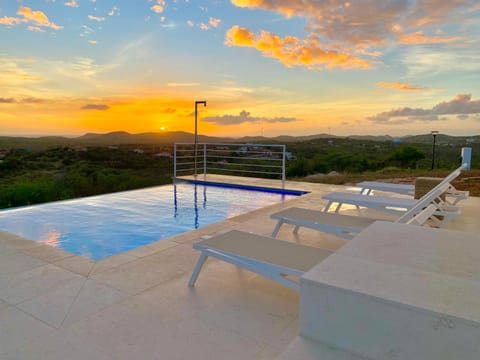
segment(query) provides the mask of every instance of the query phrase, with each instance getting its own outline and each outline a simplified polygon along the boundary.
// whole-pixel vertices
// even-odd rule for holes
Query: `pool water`
[[[144,189],[58,202],[0,211],[0,229],[36,241],[96,260],[131,250],[144,245],[248,212],[253,210],[296,197],[297,195],[282,193],[184,183]]]

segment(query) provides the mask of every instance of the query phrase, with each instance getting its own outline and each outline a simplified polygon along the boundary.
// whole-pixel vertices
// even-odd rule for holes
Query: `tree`
[[[411,168],[415,168],[417,161],[425,158],[425,154],[418,149],[414,146],[409,145],[405,145],[400,147],[390,156],[390,160],[396,161],[403,167]]]

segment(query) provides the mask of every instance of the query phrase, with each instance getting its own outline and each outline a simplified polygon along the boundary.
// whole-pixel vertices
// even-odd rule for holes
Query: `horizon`
[[[320,136],[327,136],[347,138],[350,137],[391,137],[392,139],[418,136],[431,135],[431,133],[424,133],[408,134],[400,136],[393,136],[390,134],[359,134],[339,135],[331,133],[317,133],[305,135],[292,135],[282,134],[273,136],[255,135],[229,136],[216,136],[198,133],[198,136],[202,136],[224,138],[230,138],[235,139],[247,137],[262,137],[266,139],[281,137],[297,137]],[[0,134],[0,137],[9,137],[30,138],[32,139],[46,137],[61,137],[69,139],[75,139],[87,135],[107,135],[117,133],[126,133],[130,135],[154,134],[158,135],[182,132],[194,136],[194,133],[182,130],[174,131],[160,131],[134,132],[130,132],[123,130],[113,130],[115,131],[101,132],[90,132],[79,134],[68,135],[64,134],[58,134],[54,135],[50,134],[9,135]],[[446,133],[438,133],[437,136],[444,135],[454,137],[473,137],[480,136],[480,131],[475,134],[454,135]]]
[[[174,0],[140,0],[136,2],[107,0],[5,0],[0,6],[0,36],[2,40],[0,87],[0,135],[29,137],[52,136],[77,137],[89,132],[108,133],[120,128],[130,133],[183,131],[194,133],[194,101],[207,100],[208,106],[198,108],[199,134],[216,137],[275,136],[304,136],[325,133],[335,136],[403,136],[429,133],[433,130],[453,136],[471,136],[480,132],[480,51],[480,5],[474,0],[455,1],[365,0],[358,2],[333,1],[324,3],[312,0],[301,2],[256,0],[202,1]]]

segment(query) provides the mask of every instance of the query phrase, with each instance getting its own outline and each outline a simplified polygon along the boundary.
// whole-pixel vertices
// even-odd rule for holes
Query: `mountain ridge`
[[[113,145],[145,145],[150,144],[171,145],[175,143],[187,142],[190,143],[194,142],[194,134],[182,131],[168,132],[153,132],[131,133],[124,131],[116,131],[105,133],[96,133],[90,132],[80,136],[71,138],[58,136],[22,137],[0,136],[0,148],[40,147],[51,146],[90,146]],[[289,143],[309,141],[324,139],[347,139],[369,141],[394,141],[398,143],[432,143],[432,134],[426,134],[412,135],[401,137],[393,137],[389,135],[360,135],[340,136],[323,133],[319,134],[298,136],[282,135],[274,137],[254,136],[247,136],[239,138],[227,137],[217,137],[198,134],[198,142],[237,143],[263,143],[267,142],[278,143]],[[452,136],[444,134],[438,134],[436,137],[437,143],[455,143],[480,142],[480,134],[468,136]]]

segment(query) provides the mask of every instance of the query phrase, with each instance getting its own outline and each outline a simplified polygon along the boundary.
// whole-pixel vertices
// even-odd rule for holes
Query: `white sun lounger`
[[[299,283],[289,277],[298,278],[314,266],[333,253],[329,250],[278,240],[272,238],[234,230],[194,244],[193,248],[202,252],[189,281],[189,286],[193,287],[204,263],[209,256],[222,260],[262,275],[299,292]]]
[[[388,183],[376,181],[364,181],[355,185],[360,188],[360,194],[365,195],[372,195],[372,192],[375,190],[413,196],[415,192],[415,185],[405,184],[398,184]],[[454,198],[453,206],[459,201],[468,198],[470,192],[466,191],[461,191],[456,189],[451,185],[449,189],[447,190],[446,195]],[[447,180],[449,182],[453,181],[460,173],[460,171],[465,169],[467,166],[468,165],[465,163],[451,173],[443,180]]]
[[[358,233],[377,220],[372,218],[353,216],[335,213],[327,213],[323,211],[292,207],[271,215],[271,218],[276,219],[277,223],[272,233],[272,237],[275,238],[283,224],[291,224],[295,226],[293,233],[297,234],[300,227],[304,227],[334,235],[348,240],[351,239]],[[395,221],[395,222],[419,225],[424,225],[430,218],[435,226],[441,226],[442,222],[435,217],[432,217],[438,210],[435,205],[430,205],[426,208],[422,210],[423,204],[417,203],[415,207],[410,209],[409,211]]]
[[[450,182],[458,176],[465,165],[464,164],[450,174],[431,190],[420,199],[404,198],[380,196],[371,196],[353,193],[337,192],[333,192],[323,196],[322,198],[328,201],[324,211],[328,212],[333,204],[337,204],[334,212],[338,212],[343,204],[350,204],[359,207],[361,206],[382,211],[396,212],[409,210],[416,205],[418,201],[424,201],[425,206],[431,203],[436,203],[440,210],[453,211],[457,208],[447,203],[439,197],[451,187]]]
[[[299,283],[292,278],[299,278],[307,271],[333,253],[329,250],[289,242],[236,230],[235,230],[195,243],[192,248],[202,251],[188,283],[189,287],[193,287],[207,258],[211,256],[262,275],[299,292]],[[426,221],[436,209],[435,205],[431,205],[409,223],[417,225]]]
[[[415,190],[415,185],[405,184],[399,184],[389,183],[374,181],[365,181],[356,184],[356,186],[360,188],[360,194],[365,195],[373,195],[373,191],[377,190],[384,192],[390,192],[399,194],[404,195],[414,196]],[[460,201],[466,199],[469,195],[469,191],[462,191],[456,189],[451,185],[447,191],[446,196],[453,198],[452,205],[456,205]]]

